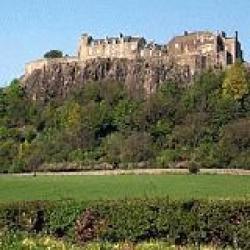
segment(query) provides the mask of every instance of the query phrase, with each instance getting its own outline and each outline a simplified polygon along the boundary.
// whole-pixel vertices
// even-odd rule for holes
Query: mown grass
[[[188,199],[192,198],[211,199],[239,199],[250,198],[250,176],[237,176],[215,175],[200,175],[196,176],[190,175],[162,175],[158,176],[154,175],[123,175],[121,176],[39,176],[35,177],[29,176],[0,176],[0,202],[31,200],[51,200],[70,199],[85,200],[108,199],[130,198],[161,197],[168,196],[173,199]]]

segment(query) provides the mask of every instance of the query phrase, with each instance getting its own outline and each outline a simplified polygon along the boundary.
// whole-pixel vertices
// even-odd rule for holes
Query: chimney
[[[222,31],[221,34],[222,37],[225,38],[226,38],[226,32]]]
[[[238,31],[235,31],[235,36],[237,42],[238,40]]]

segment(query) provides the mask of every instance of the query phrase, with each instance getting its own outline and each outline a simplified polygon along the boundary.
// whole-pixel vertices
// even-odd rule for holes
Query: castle
[[[110,38],[106,37],[105,39],[94,39],[87,34],[83,34],[80,41],[78,52],[78,58],[81,60],[85,60],[97,58],[126,58],[131,60],[135,59],[144,58],[160,58],[166,54],[166,46],[153,43],[153,42],[148,43],[145,38],[139,37],[125,36],[121,33],[119,37]]]
[[[178,64],[181,65],[188,65],[192,74],[197,70],[201,70],[206,69],[210,67],[215,68],[223,68],[234,63],[238,60],[243,61],[243,55],[240,43],[238,37],[238,32],[236,32],[234,37],[227,37],[225,32],[218,33],[206,32],[195,32],[191,33],[185,32],[183,36],[176,36],[169,42],[167,46],[168,56]]]
[[[83,64],[89,60],[92,60],[100,58],[136,60],[138,59],[153,60],[168,63],[175,63],[181,66],[188,67],[191,75],[198,71],[210,68],[224,68],[229,65],[235,63],[238,59],[243,61],[243,55],[238,37],[238,32],[236,32],[234,37],[228,37],[225,32],[215,32],[202,31],[193,33],[185,32],[182,36],[177,36],[172,39],[166,44],[157,44],[153,42],[148,42],[145,38],[120,35],[119,37],[99,39],[95,39],[87,34],[82,35],[78,46],[77,56],[73,57],[66,57],[54,59],[42,59],[26,64],[25,71],[25,75],[30,75],[35,69],[44,69],[47,65],[55,63],[63,63],[61,64],[74,63]]]

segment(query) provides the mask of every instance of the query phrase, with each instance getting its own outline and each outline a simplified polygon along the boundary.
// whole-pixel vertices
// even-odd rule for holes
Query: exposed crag
[[[35,100],[45,101],[51,98],[65,98],[69,92],[80,87],[85,83],[91,81],[116,81],[124,83],[129,89],[143,89],[147,95],[151,93],[162,83],[168,81],[172,81],[184,85],[190,82],[191,78],[189,70],[187,67],[178,66],[172,63],[167,63],[162,61],[146,60],[142,59],[138,60],[118,59],[95,59],[82,62],[55,62],[53,60],[40,69],[36,69],[30,74],[23,76],[22,83],[28,96]]]

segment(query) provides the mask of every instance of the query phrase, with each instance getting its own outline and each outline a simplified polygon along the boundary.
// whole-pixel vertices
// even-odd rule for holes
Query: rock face
[[[168,81],[173,81],[179,84],[186,85],[192,80],[188,68],[181,67],[173,64],[174,63],[165,63],[161,61],[145,60],[111,59],[95,59],[84,62],[58,63],[50,63],[41,69],[34,70],[31,74],[23,76],[22,84],[28,96],[34,100],[46,101],[52,98],[64,98],[73,90],[77,89],[87,82],[94,81],[115,81],[124,83],[129,89],[144,89],[146,95],[154,92],[161,83]]]

